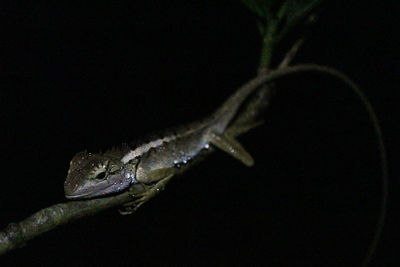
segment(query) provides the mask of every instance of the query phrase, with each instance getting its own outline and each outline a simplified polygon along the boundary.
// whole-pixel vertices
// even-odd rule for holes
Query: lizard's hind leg
[[[222,134],[211,133],[210,135],[211,143],[220,149],[226,152],[242,162],[247,166],[251,166],[255,163],[252,157],[245,149],[234,137],[240,134],[242,134],[264,123],[258,118],[263,109],[268,105],[269,88],[263,87],[257,91],[255,95],[250,99],[248,103],[238,117],[226,131]]]
[[[221,134],[211,133],[210,136],[211,143],[220,149],[226,152],[232,156],[239,160],[247,166],[251,166],[254,165],[254,161],[252,157],[238,141],[232,137],[225,134]]]

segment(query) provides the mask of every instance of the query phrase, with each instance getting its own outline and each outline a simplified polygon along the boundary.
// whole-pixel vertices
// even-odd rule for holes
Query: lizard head
[[[134,164],[128,167],[120,161],[117,157],[113,157],[107,154],[92,154],[85,151],[84,152],[80,152],[74,156],[70,163],[70,166],[66,180],[64,184],[64,189],[66,198],[71,199],[86,199],[118,192],[126,189],[135,178],[135,162],[131,162]]]

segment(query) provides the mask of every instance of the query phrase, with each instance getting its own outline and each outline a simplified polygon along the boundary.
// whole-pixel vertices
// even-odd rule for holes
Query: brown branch
[[[74,201],[58,204],[42,209],[19,223],[11,223],[5,228],[4,232],[0,232],[0,256],[11,250],[24,245],[29,240],[56,227],[85,216],[92,215],[108,208],[118,206],[132,199],[131,195],[127,192],[125,193],[111,197],[82,201]]]
[[[9,251],[22,246],[28,241],[39,235],[51,230],[58,226],[62,225],[85,216],[92,215],[109,208],[114,207],[118,207],[132,200],[132,196],[130,192],[125,192],[121,194],[109,197],[89,200],[73,201],[57,204],[43,209],[35,213],[22,221],[18,223],[10,223],[0,234],[0,255],[7,253]],[[259,124],[255,120],[260,112],[267,104],[265,92],[260,91],[248,104],[244,110],[227,130],[228,134],[232,136],[237,136],[246,132]],[[139,186],[130,189],[139,194],[143,192],[143,187]],[[211,147],[203,153],[202,158],[212,153],[215,150]],[[186,167],[180,169],[180,173],[185,171],[189,165],[184,166]],[[147,187],[147,190],[151,190],[151,187]]]
[[[12,223],[6,228],[4,232],[0,232],[0,255],[24,244],[29,240],[58,226],[81,217],[91,215],[108,208],[122,205],[132,199],[131,194],[127,192],[114,196],[105,198],[83,201],[77,201],[58,204],[41,210],[24,220],[18,223]],[[377,136],[381,159],[383,185],[382,189],[383,197],[381,205],[381,212],[378,221],[378,225],[370,248],[363,264],[364,266],[370,262],[381,234],[385,218],[388,189],[388,172],[385,148],[381,131],[376,115],[371,105],[366,97],[357,86],[345,75],[331,68],[327,67],[310,64],[304,64],[280,69],[272,71],[268,74],[261,74],[243,86],[257,87],[287,75],[303,72],[318,72],[331,75],[347,84],[358,96],[362,101],[367,110],[374,127]],[[258,125],[256,118],[261,109],[266,105],[265,99],[259,98],[267,93],[264,87],[257,97],[253,98],[242,113],[226,131],[234,136],[239,135]],[[209,155],[214,149],[210,149],[204,154]]]

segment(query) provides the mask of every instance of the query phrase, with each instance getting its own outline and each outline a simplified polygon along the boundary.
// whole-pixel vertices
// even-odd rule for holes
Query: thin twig
[[[293,45],[286,54],[284,58],[279,65],[278,68],[279,69],[287,67],[292,61],[296,55],[298,51],[304,43],[305,39],[306,38],[302,37],[293,44]]]

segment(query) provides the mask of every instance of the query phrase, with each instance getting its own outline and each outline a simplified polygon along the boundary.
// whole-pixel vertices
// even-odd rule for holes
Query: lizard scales
[[[169,179],[177,173],[180,166],[187,163],[201,154],[202,150],[207,149],[213,145],[230,154],[248,166],[252,166],[254,162],[249,153],[232,137],[224,133],[225,130],[246,98],[258,87],[253,85],[261,82],[256,78],[253,83],[249,83],[239,89],[224,102],[222,106],[210,116],[203,120],[189,124],[174,131],[170,131],[166,134],[133,148],[127,146],[102,153],[95,153],[79,152],[71,161],[67,177],[64,186],[65,196],[69,199],[87,199],[106,195],[122,191],[130,187],[130,185],[140,183],[144,185],[156,183],[156,188],[162,188]],[[249,128],[249,125],[243,125],[244,128]]]

